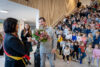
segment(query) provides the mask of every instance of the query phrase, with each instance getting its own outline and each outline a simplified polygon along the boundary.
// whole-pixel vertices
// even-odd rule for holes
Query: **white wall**
[[[3,24],[0,23],[0,32],[3,32]]]
[[[36,29],[39,29],[39,11],[38,9],[36,16]]]
[[[19,20],[19,29],[18,34],[20,39],[21,33],[21,32],[24,28],[24,20]]]

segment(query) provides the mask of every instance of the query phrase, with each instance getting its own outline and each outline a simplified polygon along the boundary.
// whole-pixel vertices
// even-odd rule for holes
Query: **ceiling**
[[[26,22],[30,22],[31,23],[36,22],[36,16],[40,14],[37,14],[40,12],[36,9],[22,5],[17,3],[6,0],[0,0],[0,10],[5,10],[9,12],[7,13],[0,13],[0,19],[4,19],[8,17],[18,18],[16,19],[20,20],[24,20]]]

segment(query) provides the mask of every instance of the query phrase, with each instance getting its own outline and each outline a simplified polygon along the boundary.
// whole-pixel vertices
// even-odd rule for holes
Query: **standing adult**
[[[25,24],[25,26],[21,33],[21,38],[23,42],[27,48],[28,54],[30,57],[30,53],[32,50],[32,46],[31,42],[28,42],[28,38],[30,37],[31,39],[32,35],[31,31],[30,26],[29,24]]]
[[[45,67],[45,63],[47,56],[50,63],[51,67],[55,67],[54,62],[54,54],[56,50],[57,39],[55,35],[55,33],[52,27],[48,27],[46,24],[46,21],[44,17],[40,17],[39,19],[40,25],[40,29],[42,29],[46,31],[50,38],[51,39],[46,42],[40,42],[40,54],[41,62],[41,66],[39,67]]]
[[[4,21],[3,25],[5,34],[4,39],[4,51],[6,55],[5,56],[5,67],[25,67],[26,66],[25,63],[24,58],[28,58],[26,48],[28,47],[25,47],[25,46],[18,37],[17,32],[18,34],[18,20],[13,18],[8,18]],[[29,38],[28,40],[30,43],[31,39],[31,38]]]

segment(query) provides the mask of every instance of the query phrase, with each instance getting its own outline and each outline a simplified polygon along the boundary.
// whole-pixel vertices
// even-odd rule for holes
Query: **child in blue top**
[[[75,33],[73,33],[72,37],[72,41],[76,41],[77,39],[77,37]]]

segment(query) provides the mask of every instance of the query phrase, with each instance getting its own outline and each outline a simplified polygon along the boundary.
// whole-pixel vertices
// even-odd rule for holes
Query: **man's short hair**
[[[40,17],[39,20],[43,20],[45,23],[46,21],[44,17]]]

